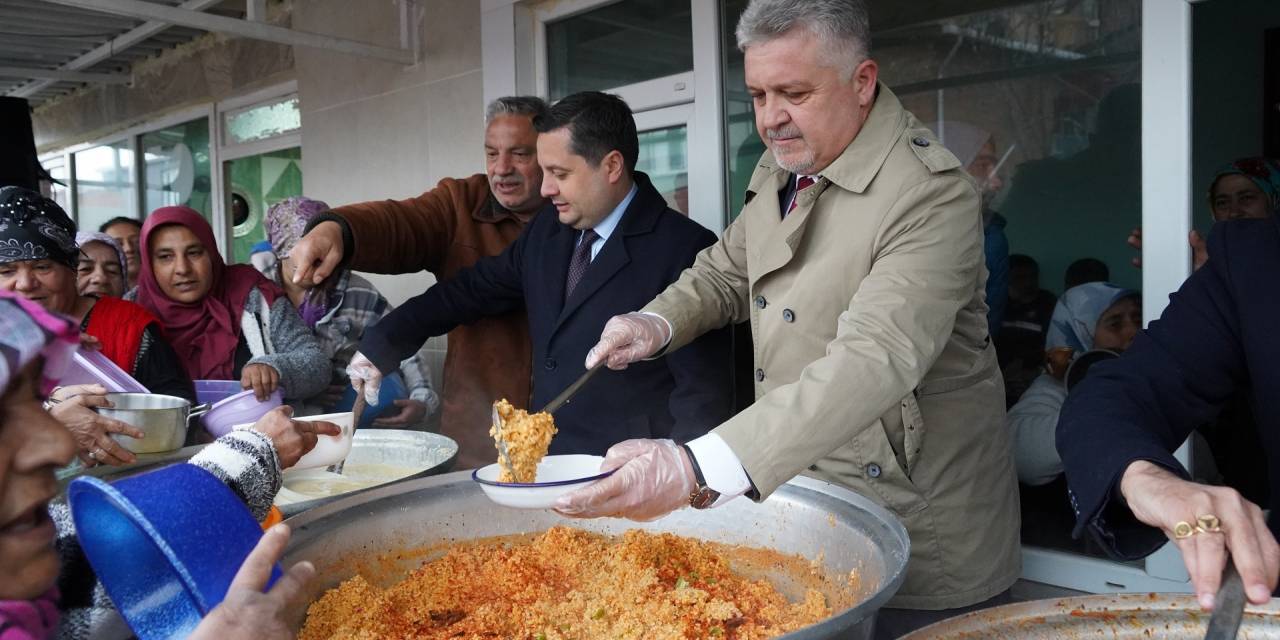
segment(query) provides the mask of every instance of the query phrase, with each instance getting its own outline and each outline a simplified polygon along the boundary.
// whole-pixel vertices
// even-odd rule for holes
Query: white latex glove
[[[671,440],[652,440],[636,439],[621,442],[609,449],[601,466],[601,472],[617,469],[612,475],[561,497],[552,506],[561,515],[580,518],[621,517],[639,521],[654,520],[689,504],[689,497],[696,487],[695,475],[684,449]]]
[[[671,340],[670,328],[664,319],[656,315],[633,312],[612,317],[605,325],[598,342],[588,353],[585,364],[587,369],[591,369],[600,361],[607,360],[607,366],[611,369],[619,370],[624,369],[631,363],[643,360],[655,354]]]
[[[359,392],[363,392],[368,405],[375,407],[378,403],[382,374],[372,362],[360,352],[356,352],[346,369],[346,372],[350,378],[351,385]]]

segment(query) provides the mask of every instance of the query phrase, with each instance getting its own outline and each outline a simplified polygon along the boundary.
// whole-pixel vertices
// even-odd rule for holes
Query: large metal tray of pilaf
[[[732,570],[733,580],[756,581],[781,595],[786,606],[813,604],[814,593],[829,614],[809,624],[770,636],[751,636],[734,616],[694,621],[685,636],[724,638],[777,637],[791,640],[825,638],[870,638],[876,613],[900,586],[909,552],[908,536],[899,522],[883,508],[843,488],[808,478],[793,479],[760,505],[744,499],[705,512],[685,509],[648,524],[615,519],[571,520],[551,512],[508,509],[491,504],[465,471],[381,488],[312,509],[289,520],[295,531],[283,563],[311,560],[319,573],[286,616],[295,629],[303,629],[309,612],[338,586],[362,582],[376,595],[425,572],[435,580],[484,576],[480,564],[491,557],[517,558],[523,547],[541,540],[548,549],[597,544],[587,556],[600,556],[633,543],[637,553],[669,553],[716,554],[725,564],[704,574],[685,565],[675,571],[650,575],[652,590],[669,591],[670,600],[707,598],[732,578],[715,571]],[[415,626],[417,637],[514,637],[549,640],[627,637],[625,625],[604,624],[636,618],[617,602],[578,610],[579,619],[541,620],[521,626],[518,636],[508,626],[485,633],[476,625],[481,612],[459,608],[432,608],[431,603],[400,599],[395,610],[413,610],[416,615],[399,617]],[[632,588],[631,580],[608,576],[588,576],[593,593],[572,593],[569,598],[598,599],[611,577],[616,590]],[[516,608],[509,615],[533,619],[543,610]],[[515,561],[510,572],[519,573],[525,565]]]

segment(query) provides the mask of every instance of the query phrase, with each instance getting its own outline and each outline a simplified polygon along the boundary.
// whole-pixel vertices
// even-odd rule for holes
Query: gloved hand
[[[589,351],[585,365],[587,369],[591,369],[600,361],[607,360],[607,366],[611,369],[619,370],[624,369],[631,363],[650,357],[664,347],[671,338],[670,330],[665,320],[655,315],[633,312],[612,317],[605,325],[598,343]]]
[[[360,352],[356,352],[347,367],[346,372],[350,378],[351,385],[355,388],[358,393],[363,392],[368,405],[375,407],[378,403],[382,374],[372,362]]]
[[[656,440],[634,439],[621,442],[609,449],[601,466],[601,472],[617,469],[612,475],[559,498],[553,506],[554,510],[565,516],[583,518],[608,517],[622,517],[639,521],[654,520],[689,504],[689,497],[697,486],[692,466],[684,450],[672,440]]]

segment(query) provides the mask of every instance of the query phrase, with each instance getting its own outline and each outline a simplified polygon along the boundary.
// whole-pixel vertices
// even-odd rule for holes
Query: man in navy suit
[[[585,372],[582,364],[609,317],[638,308],[667,287],[693,262],[696,254],[716,241],[714,234],[669,207],[646,175],[635,170],[640,147],[631,109],[619,97],[594,91],[566,96],[533,122],[538,131],[538,161],[544,172],[542,195],[550,200],[511,246],[497,256],[486,258],[405,303],[364,334],[359,351],[381,371],[393,370],[429,337],[442,334],[459,325],[526,306],[533,351],[533,394],[530,410],[538,410]],[[624,371],[602,371],[554,416],[559,433],[552,441],[550,452],[602,454],[612,445],[631,438],[671,438],[681,442],[701,435],[730,416],[732,396],[730,333],[721,329],[666,357],[634,364]],[[519,407],[524,399],[508,398]]]

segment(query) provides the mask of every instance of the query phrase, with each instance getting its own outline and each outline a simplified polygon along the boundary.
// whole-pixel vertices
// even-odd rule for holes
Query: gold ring
[[[1179,540],[1188,538],[1194,535],[1198,531],[1191,524],[1185,521],[1181,521],[1176,523],[1173,529],[1174,537]]]
[[[1206,533],[1218,533],[1222,532],[1221,524],[1219,518],[1213,515],[1202,515],[1197,517],[1197,532]]]

